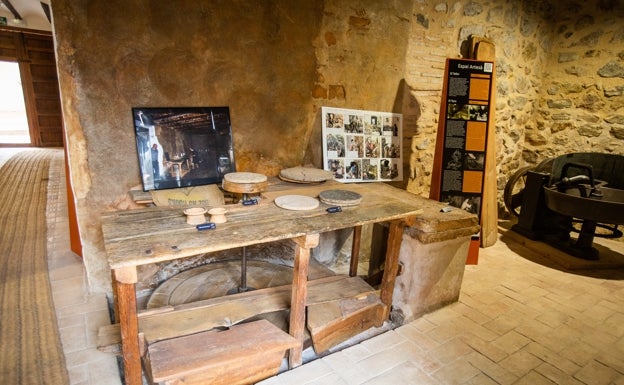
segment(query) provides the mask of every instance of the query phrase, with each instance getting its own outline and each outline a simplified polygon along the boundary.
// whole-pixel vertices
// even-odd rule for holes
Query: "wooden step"
[[[241,322],[257,315],[288,309],[290,305],[291,284],[278,287],[263,289],[181,305],[162,308],[140,313],[139,318],[139,331],[143,333],[148,343],[152,343],[164,339],[173,338],[209,330],[218,327],[227,327]],[[307,306],[348,298],[364,296],[374,292],[374,289],[359,277],[333,276],[308,282],[308,293],[306,301]],[[98,349],[102,351],[119,354],[121,341],[118,324],[101,327],[98,334]]]
[[[300,346],[299,342],[294,338],[265,320],[236,325],[227,330],[221,331],[214,330],[157,342],[150,345],[144,360],[147,375],[154,384],[165,385],[183,384],[188,385],[228,385],[251,384],[277,374],[286,350]]]
[[[315,352],[319,354],[373,327],[381,327],[384,320],[385,306],[376,294],[369,294],[351,298],[346,298],[308,306],[307,327],[311,335]]]

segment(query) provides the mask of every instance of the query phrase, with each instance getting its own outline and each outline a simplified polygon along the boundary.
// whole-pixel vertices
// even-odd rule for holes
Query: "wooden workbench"
[[[137,266],[189,257],[200,254],[287,239],[292,239],[296,243],[292,288],[289,333],[301,343],[304,337],[307,279],[310,250],[318,245],[319,233],[352,227],[358,229],[365,224],[388,221],[390,225],[384,275],[380,289],[381,300],[386,307],[385,314],[386,319],[392,303],[393,288],[398,268],[398,257],[404,227],[412,224],[415,217],[421,213],[420,200],[410,193],[381,183],[347,184],[329,181],[321,184],[303,185],[284,183],[270,186],[258,205],[247,206],[239,205],[228,205],[227,223],[217,225],[215,230],[198,231],[195,226],[187,225],[182,209],[157,207],[135,210],[103,213],[102,220],[105,246],[112,271],[117,314],[120,326],[126,384],[141,385],[141,360],[135,286],[137,282]],[[279,208],[273,202],[276,196],[294,194],[317,196],[319,192],[328,189],[345,189],[355,191],[364,196],[360,205],[352,207],[343,207],[342,212],[329,214],[326,210],[329,206],[322,203],[317,209],[305,211],[290,211]],[[302,343],[298,347],[290,349],[289,364],[291,368],[300,365],[302,361]]]

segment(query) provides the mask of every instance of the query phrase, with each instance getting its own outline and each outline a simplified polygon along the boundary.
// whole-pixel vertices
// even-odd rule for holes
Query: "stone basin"
[[[578,188],[571,188],[563,192],[558,191],[556,186],[544,187],[546,206],[551,210],[563,215],[580,219],[592,221],[599,223],[619,225],[624,224],[624,190],[606,187],[600,187],[601,197],[582,197]]]

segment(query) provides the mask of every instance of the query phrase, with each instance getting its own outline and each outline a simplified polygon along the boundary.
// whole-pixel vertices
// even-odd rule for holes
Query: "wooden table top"
[[[205,253],[319,233],[371,223],[414,217],[422,213],[423,200],[408,192],[380,183],[354,184],[343,184],[332,181],[328,183],[306,185],[290,184],[276,186],[263,193],[259,205],[244,206],[239,204],[227,206],[227,223],[218,224],[215,230],[198,231],[195,226],[186,224],[186,218],[181,207],[152,207],[143,209],[109,212],[102,214],[102,226],[109,265],[112,269],[161,262]],[[357,206],[342,208],[342,212],[329,214],[326,210],[330,205],[322,203],[316,209],[304,211],[291,211],[277,207],[273,201],[277,196],[295,194],[317,197],[319,192],[328,189],[344,189],[354,191],[362,195],[362,202]]]

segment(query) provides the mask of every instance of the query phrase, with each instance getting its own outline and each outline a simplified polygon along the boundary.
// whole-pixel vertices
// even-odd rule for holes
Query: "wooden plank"
[[[421,214],[422,200],[407,192],[378,184],[374,186],[349,186],[349,188],[361,194],[364,198],[359,206],[345,207],[340,214],[330,214],[325,211],[328,205],[321,203],[318,209],[303,211],[284,210],[266,201],[254,206],[228,205],[227,223],[219,224],[215,230],[199,232],[192,226],[186,224],[186,219],[181,209],[160,207],[104,213],[102,219],[105,244],[111,268],[152,263],[193,256],[198,254],[287,239],[371,223],[392,220]],[[328,188],[316,186],[317,191]]]
[[[399,255],[400,248],[402,241],[404,227],[402,222],[395,221],[390,223],[389,228],[388,240],[385,260],[384,271],[380,288],[380,294],[381,300],[386,307],[386,312],[390,310],[392,303],[394,285],[398,271]],[[384,319],[389,315],[386,313]]]
[[[180,383],[171,380],[178,380],[186,384],[222,384],[253,383],[278,372],[281,358],[287,349],[298,346],[299,342],[294,338],[265,320],[261,320],[234,326],[226,331],[210,331],[188,336],[158,342],[150,345],[148,349],[147,365],[150,369],[152,380],[159,383]]]
[[[482,202],[480,221],[481,226],[479,239],[472,239],[467,264],[477,264],[478,258],[478,244],[482,247],[487,247],[492,245],[498,240],[498,211],[496,177],[496,149],[495,130],[490,129],[486,141],[486,146],[487,150],[486,154],[483,183]],[[495,61],[495,46],[491,40],[481,36],[471,36],[469,42],[470,46],[469,57],[476,60],[485,61]],[[489,108],[488,121],[488,127],[494,127],[495,123],[495,108]],[[489,106],[495,106],[495,92],[491,93]],[[492,84],[491,89],[495,90],[495,70],[491,77]]]
[[[117,282],[118,307],[119,313],[121,336],[121,340],[123,356],[125,379],[127,385],[142,385],[142,372],[140,356],[136,306],[135,285],[131,284]]]
[[[318,233],[311,236],[307,236],[296,239],[296,244],[292,285],[291,296],[290,317],[289,332],[299,343],[298,347],[291,348],[289,354],[289,368],[293,368],[302,364],[302,349],[304,338],[305,313],[307,292],[307,282],[310,252],[310,247],[318,246],[319,238]]]
[[[308,318],[307,325],[311,335],[314,348],[316,353],[320,354],[358,334],[359,334],[373,327],[379,327],[383,324],[385,311],[385,305],[381,302],[377,296],[371,294],[362,298],[357,298],[343,299],[331,302],[308,306]]]
[[[273,376],[277,374],[282,357],[276,353],[266,355],[261,359],[257,359],[252,362],[237,369],[235,373],[226,373],[219,371],[209,371],[186,375],[180,378],[175,378],[169,381],[158,382],[153,384],[160,385],[250,385]]]
[[[486,148],[485,169],[483,187],[483,195],[480,224],[481,226],[481,234],[480,243],[481,247],[488,247],[494,245],[498,239],[498,216],[497,183],[496,146],[495,121],[495,108],[489,108],[488,125],[491,128],[488,133]],[[495,61],[495,46],[491,41],[485,40],[481,40],[476,43],[475,59],[485,61]],[[491,89],[496,90],[496,71],[493,71],[491,80],[492,84]],[[496,92],[492,92],[490,99],[490,106],[496,106]]]
[[[352,243],[352,247],[350,263],[349,276],[353,277],[357,276],[359,260],[359,253],[360,249],[361,237],[362,226],[356,226],[353,228]]]
[[[149,343],[163,339],[172,338],[208,330],[218,327],[226,327],[240,322],[256,315],[288,309],[290,305],[291,284],[278,287],[263,289],[176,306],[170,306],[157,312],[139,313],[139,330],[144,334]],[[359,277],[335,276],[308,282],[307,305],[316,304],[373,293],[374,289]],[[120,341],[119,324],[100,327],[98,334],[98,350],[112,352],[119,352],[118,345]]]

